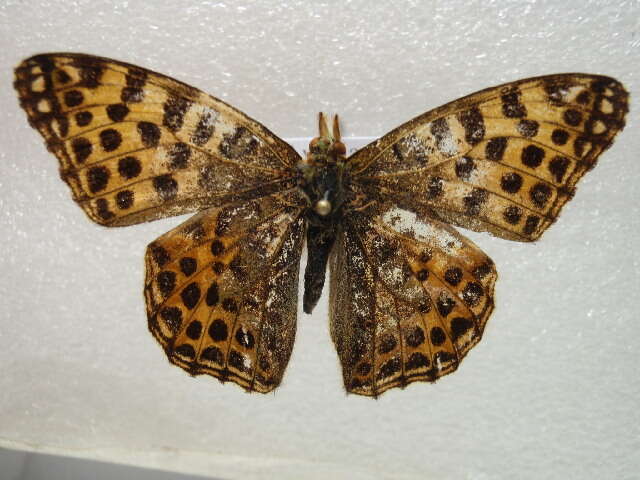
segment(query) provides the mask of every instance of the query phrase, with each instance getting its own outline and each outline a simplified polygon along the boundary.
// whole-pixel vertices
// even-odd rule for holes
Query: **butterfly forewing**
[[[432,381],[455,370],[464,356],[480,339],[487,320],[493,308],[493,289],[497,274],[492,261],[471,242],[441,222],[422,223],[412,214],[394,207],[390,207],[380,213],[370,212],[353,212],[344,222],[331,258],[330,314],[331,332],[342,365],[345,387],[350,392],[374,397],[393,387],[402,387],[414,381]]]
[[[112,60],[78,54],[44,54],[27,59],[16,68],[15,86],[30,122],[44,136],[48,147],[59,159],[61,176],[71,187],[74,198],[92,220],[108,226],[127,225],[264,195],[289,188],[299,156],[292,148],[258,123],[223,102],[180,82],[142,68]]]
[[[304,235],[304,222],[302,210],[285,197],[296,192],[286,192],[254,200],[206,210],[150,244],[146,256],[147,273],[145,292],[150,330],[163,347],[170,361],[193,374],[209,374],[223,381],[232,381],[251,391],[268,392],[279,384],[289,359],[295,335],[299,263]]]
[[[565,74],[528,79],[481,91],[429,112],[405,124],[354,154],[350,159],[355,182],[361,184],[370,197],[380,196],[417,213],[423,218],[435,217],[472,230],[485,231],[507,239],[523,241],[535,240],[553,223],[565,203],[573,197],[575,184],[596,162],[598,157],[624,125],[628,96],[623,86],[613,78],[583,74]]]

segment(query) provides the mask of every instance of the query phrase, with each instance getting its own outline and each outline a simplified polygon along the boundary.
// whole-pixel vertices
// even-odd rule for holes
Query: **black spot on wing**
[[[458,119],[465,130],[465,141],[471,145],[475,145],[483,139],[485,134],[485,129],[484,120],[481,112],[476,106],[470,109],[459,113],[458,115]]]
[[[184,116],[191,104],[191,102],[181,97],[171,97],[164,103],[163,110],[164,108],[163,125],[173,132],[177,131],[182,127],[184,120]]]
[[[198,122],[191,136],[191,142],[198,146],[202,146],[210,139],[214,132],[214,127],[217,116],[217,112],[207,110],[201,114]]]
[[[440,151],[446,150],[445,146],[447,141],[451,139],[451,133],[449,125],[446,118],[438,118],[431,123],[430,130],[436,141],[436,148]]]

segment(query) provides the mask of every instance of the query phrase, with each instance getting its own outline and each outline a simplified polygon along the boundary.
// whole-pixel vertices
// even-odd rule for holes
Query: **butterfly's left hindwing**
[[[290,188],[295,182],[295,166],[300,158],[293,149],[257,122],[227,104],[192,87],[157,73],[118,61],[85,55],[60,53],[38,55],[24,61],[15,70],[15,87],[32,126],[42,134],[50,151],[59,158],[61,178],[71,187],[74,199],[93,221],[108,226],[128,225],[265,195]]]
[[[290,356],[295,335],[296,323],[299,263],[304,237],[304,220],[301,209],[282,196],[287,194],[295,197],[296,192],[285,192],[247,202],[206,210],[161,237],[148,246],[146,257],[147,273],[145,291],[150,331],[163,347],[170,361],[193,375],[207,374],[224,381],[233,381],[249,391],[268,392],[279,385]]]
[[[422,223],[413,215],[392,206],[381,212],[353,211],[343,222],[331,257],[330,312],[331,334],[342,365],[345,388],[350,392],[374,397],[393,387],[403,387],[415,381],[433,381],[455,370],[468,351],[480,340],[487,320],[493,308],[493,288],[497,275],[492,261],[471,242],[441,222]]]

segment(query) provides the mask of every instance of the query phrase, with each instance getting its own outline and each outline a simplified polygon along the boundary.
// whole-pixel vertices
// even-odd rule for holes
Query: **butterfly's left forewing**
[[[624,127],[628,96],[623,84],[609,77],[578,73],[552,75],[523,80],[487,89],[452,102],[415,118],[357,152],[349,160],[353,173],[352,181],[360,186],[370,197],[381,198],[418,213],[423,218],[436,218],[477,231],[487,231],[502,238],[521,241],[534,241],[555,221],[561,209],[573,196],[578,180],[595,165],[599,156],[611,143],[616,134]]]

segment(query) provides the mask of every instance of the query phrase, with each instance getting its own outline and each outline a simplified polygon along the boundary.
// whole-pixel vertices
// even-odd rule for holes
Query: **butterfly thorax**
[[[320,115],[320,136],[313,139],[310,143],[307,158],[299,163],[298,167],[301,173],[301,191],[308,201],[309,206],[306,212],[307,226],[307,242],[308,258],[305,273],[305,288],[303,306],[305,313],[311,313],[321,294],[324,283],[327,260],[334,242],[342,214],[345,197],[344,187],[347,181],[346,162],[345,156],[346,148],[340,140],[340,134],[336,116],[334,120],[333,136],[329,133],[321,113]]]
[[[299,166],[302,176],[300,187],[309,204],[308,221],[313,224],[324,225],[333,223],[340,213],[344,198],[345,165],[344,156],[339,147],[336,149],[337,142],[331,142],[331,139],[319,138],[312,141],[307,159],[301,162]],[[343,149],[343,143],[339,142]]]

